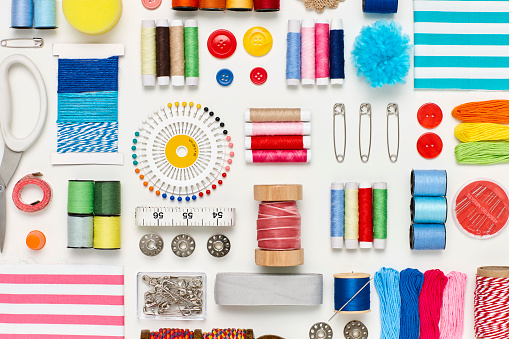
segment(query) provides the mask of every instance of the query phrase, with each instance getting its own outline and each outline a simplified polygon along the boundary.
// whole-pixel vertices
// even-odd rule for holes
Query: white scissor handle
[[[37,139],[41,134],[47,115],[47,94],[45,84],[41,74],[39,70],[32,60],[23,55],[16,54],[8,57],[0,64],[0,125],[2,133],[6,146],[13,151],[20,152],[27,150]],[[9,79],[9,71],[12,65],[20,64],[29,70],[37,83],[40,100],[40,110],[37,122],[30,134],[23,138],[18,138],[13,135],[11,131],[12,113],[12,101],[10,84]]]

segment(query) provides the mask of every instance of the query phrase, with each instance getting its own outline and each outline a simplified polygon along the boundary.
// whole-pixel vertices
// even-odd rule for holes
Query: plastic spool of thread
[[[151,87],[155,86],[156,82],[157,67],[156,64],[156,35],[155,20],[142,20],[141,29],[141,65],[142,81],[142,85],[146,87]]]
[[[445,196],[447,191],[447,172],[444,170],[412,170],[411,177],[411,192],[413,196]]]
[[[413,224],[410,228],[410,248],[413,250],[444,250],[446,246],[446,231],[445,224]]]
[[[329,48],[330,70],[330,80],[332,85],[343,84],[345,76],[345,67],[344,44],[344,38],[343,21],[340,19],[332,19],[330,25]]]
[[[306,122],[310,121],[311,116],[311,112],[309,109],[293,108],[248,108],[245,112],[245,121],[248,122]]]
[[[358,194],[359,184],[354,182],[349,182],[345,184],[345,249],[357,249],[359,246],[359,203]]]
[[[68,215],[67,220],[68,233],[68,237],[67,248],[84,249],[93,248],[94,242],[94,217],[90,216]]]
[[[245,155],[246,163],[310,163],[312,158],[311,154],[311,150],[303,149],[293,149],[291,150],[279,149],[277,150],[246,150]]]
[[[334,274],[334,307],[335,311],[339,311],[342,308],[341,313],[350,314],[361,314],[370,312],[370,275],[366,273],[342,273],[338,274]],[[357,292],[358,294],[354,297]]]
[[[11,0],[11,28],[33,28],[34,4],[33,0]]]
[[[68,199],[67,210],[68,214],[83,215],[92,215],[94,211],[94,181],[88,180],[69,180],[68,185]]]
[[[246,136],[258,136],[291,135],[310,135],[311,131],[311,124],[307,122],[268,122],[264,123],[260,122],[261,123],[245,123],[245,132]]]
[[[315,27],[315,34],[316,56],[315,69],[316,67],[316,81],[317,85],[321,86],[325,86],[329,84],[329,24],[328,20],[317,20]]]
[[[338,249],[343,248],[344,235],[345,221],[345,195],[344,184],[340,183],[332,183],[331,186],[331,247],[334,249]]]
[[[94,215],[99,216],[117,216],[121,214],[121,185],[119,181],[95,181],[94,198]]]
[[[156,59],[157,77],[158,85],[163,86],[168,86],[170,83],[170,36],[169,23],[167,19],[158,19],[156,23]]]
[[[199,5],[199,0],[172,0],[172,8],[173,10],[186,11],[195,11],[198,9]]]
[[[226,6],[226,0],[200,0],[199,3],[200,10],[209,11],[224,11]]]
[[[411,207],[410,205],[411,215],[411,219],[413,223],[423,223],[432,224],[445,223],[447,219],[447,199],[444,197],[413,197],[411,201]]]
[[[119,216],[94,216],[94,248],[97,249],[111,250],[120,249],[121,245],[121,224]]]
[[[309,149],[311,146],[311,136],[255,136],[251,137],[245,137],[245,148],[253,150],[298,150]]]
[[[185,64],[184,39],[184,29],[182,20],[172,20],[170,24],[170,72],[172,85],[177,87],[184,86],[185,82],[185,69],[184,62]]]
[[[366,13],[389,14],[397,13],[398,7],[398,0],[363,0],[362,4],[363,12]]]
[[[199,58],[198,35],[198,21],[192,19],[185,21],[184,35],[185,51],[185,70],[186,84],[189,86],[198,86],[199,80]]]
[[[236,11],[252,11],[253,7],[253,0],[226,0],[226,8],[227,10]]]
[[[34,0],[34,28],[39,29],[56,29],[56,0]]]
[[[288,20],[287,46],[286,63],[286,80],[288,86],[296,86],[300,84],[301,74],[301,25],[300,20],[290,19],[292,20]]]
[[[259,212],[257,224],[258,242],[259,248],[255,250],[255,261],[257,265],[273,267],[284,267],[302,265],[304,262],[304,251],[301,247],[300,232],[301,222],[301,218],[296,205],[296,200],[302,200],[302,185],[254,185],[254,199],[261,202],[259,208]]]
[[[387,242],[387,203],[388,191],[386,182],[379,182],[373,184],[373,235],[374,239],[373,241],[373,245],[375,249],[385,249]]]
[[[254,0],[254,10],[257,12],[270,12],[279,11],[280,9],[280,0]]]
[[[301,76],[303,85],[311,85],[315,84],[315,76],[316,78],[315,69],[315,23],[313,19],[302,19],[301,36]]]
[[[371,183],[360,183],[358,192],[359,210],[359,248],[373,248],[373,191]]]

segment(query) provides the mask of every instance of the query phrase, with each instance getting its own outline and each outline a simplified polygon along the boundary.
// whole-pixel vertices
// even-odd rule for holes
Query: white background
[[[48,117],[43,133],[35,145],[25,153],[7,191],[7,236],[0,263],[21,263],[56,264],[73,263],[120,264],[125,266],[126,338],[138,338],[140,329],[156,330],[161,327],[213,328],[236,327],[253,328],[256,336],[274,334],[293,339],[307,338],[310,326],[317,321],[326,321],[333,313],[333,273],[353,271],[374,273],[383,266],[399,269],[410,267],[426,270],[440,267],[445,273],[457,269],[468,274],[465,315],[465,338],[473,337],[473,304],[474,274],[479,265],[507,265],[507,231],[492,239],[484,241],[470,239],[460,232],[450,217],[447,223],[447,250],[432,252],[411,252],[408,242],[410,186],[409,181],[411,169],[447,169],[449,176],[448,197],[450,202],[460,186],[472,178],[489,177],[507,186],[506,165],[479,167],[457,165],[454,158],[455,139],[452,131],[457,122],[449,114],[453,107],[466,101],[507,98],[507,93],[435,91],[414,91],[411,72],[405,85],[373,89],[356,76],[349,58],[353,42],[361,27],[382,18],[391,18],[401,23],[405,33],[412,35],[412,1],[401,1],[398,14],[392,16],[366,15],[362,13],[360,0],[348,0],[335,10],[327,9],[321,14],[306,10],[302,1],[283,0],[280,13],[181,13],[171,10],[170,1],[165,0],[159,9],[151,11],[144,8],[138,0],[125,0],[122,18],[113,30],[101,36],[88,36],[73,29],[65,20],[58,1],[58,29],[52,31],[10,30],[10,1],[2,0],[0,4],[0,38],[43,37],[46,43],[44,48],[36,50],[11,50],[0,47],[0,60],[12,53],[20,52],[32,58],[39,67],[45,80],[49,97]],[[131,140],[138,125],[153,109],[172,101],[193,101],[209,107],[225,122],[235,145],[236,154],[231,172],[223,185],[209,197],[181,206],[224,206],[237,208],[237,225],[223,232],[232,240],[232,251],[223,259],[214,258],[207,253],[205,242],[215,229],[184,229],[196,239],[197,249],[190,258],[178,258],[170,250],[170,241],[181,229],[158,229],[166,244],[162,254],[153,258],[145,257],[138,249],[139,238],[149,230],[137,228],[134,223],[134,208],[139,205],[168,206],[178,205],[148,192],[137,177],[130,159]],[[127,54],[120,60],[119,89],[119,146],[125,157],[125,166],[50,166],[50,154],[56,150],[57,62],[51,51],[52,43],[123,43]],[[199,19],[201,76],[199,88],[146,88],[141,87],[140,66],[140,20],[157,18],[180,19],[194,18]],[[285,84],[285,63],[287,19],[307,17],[317,19],[343,18],[346,38],[346,81],[342,87],[287,88]],[[349,251],[331,250],[329,236],[329,188],[332,181],[387,181],[389,186],[389,221],[388,244],[386,251],[365,250]],[[299,183],[304,185],[304,200],[298,203],[302,218],[302,244],[305,251],[305,265],[298,267],[275,269],[257,267],[255,263],[257,202],[253,200],[253,184]],[[66,248],[66,213],[67,183],[68,179],[122,180],[122,249],[118,251],[72,250]],[[303,107],[312,109],[312,163],[301,165],[246,165],[243,159],[244,109],[248,107]],[[217,307],[213,298],[213,285],[216,273],[224,271],[271,273],[320,273],[324,275],[324,305],[315,307]],[[206,321],[139,321],[136,316],[136,275],[138,271],[205,272],[208,278],[208,315]],[[53,200],[44,211],[31,215],[18,211],[10,198],[15,182],[28,173],[40,171],[53,188]],[[25,70],[15,67],[10,76],[15,100],[13,129],[20,136],[34,125],[38,107],[36,87]],[[417,123],[416,113],[421,104],[431,101],[441,105],[445,121],[435,130],[445,143],[442,154],[433,161],[419,157],[415,145],[418,137],[427,131]],[[348,132],[346,159],[341,165],[334,159],[332,139],[332,107],[335,102],[346,103]],[[401,138],[399,161],[393,164],[389,161],[386,148],[385,108],[389,102],[397,102],[400,108]],[[373,143],[369,163],[361,163],[358,152],[358,108],[363,101],[371,103],[373,110]],[[242,46],[242,36],[250,27],[265,26],[273,34],[274,44],[269,54],[259,58],[250,56]],[[238,46],[234,55],[226,60],[214,59],[205,46],[210,32],[221,28],[231,30],[237,38]],[[339,315],[331,322],[336,338],[342,338],[342,330],[347,321],[357,318],[368,326],[371,338],[378,338],[380,329],[378,296],[372,285],[372,313],[355,317]],[[32,229],[41,229],[47,235],[47,245],[42,251],[34,252],[25,246],[25,236]],[[270,78],[263,86],[254,86],[249,79],[249,72],[258,65],[267,69]],[[225,88],[216,84],[215,73],[223,67],[231,68],[235,76],[234,84]],[[24,197],[29,201],[39,194],[35,189]]]

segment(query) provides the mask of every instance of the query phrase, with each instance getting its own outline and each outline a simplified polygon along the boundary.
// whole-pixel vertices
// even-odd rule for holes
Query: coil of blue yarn
[[[296,20],[289,20],[289,31],[287,35],[287,55],[286,74],[287,84],[294,86],[300,84],[301,74],[301,40],[300,25],[300,21]]]
[[[446,246],[446,233],[445,224],[412,224],[410,230],[410,246],[412,250],[444,250]]]
[[[345,76],[345,68],[344,45],[344,31],[342,27],[342,21],[338,19],[333,19],[331,22],[330,38],[329,45],[330,74],[331,83],[333,84],[337,83],[338,84],[342,83]]]
[[[331,186],[331,236],[332,248],[343,248],[343,242],[345,222],[345,193],[343,184],[333,183]]]
[[[34,10],[34,5],[33,0],[13,0],[11,3],[11,28],[32,28],[33,24]]]
[[[394,269],[382,267],[379,271],[375,273],[374,282],[380,301],[381,334],[380,339],[399,339],[400,325],[400,318],[401,302],[399,285],[400,283],[400,273]]]
[[[370,278],[368,274],[334,274],[334,307],[336,311],[340,310],[343,307],[342,312],[368,312],[370,309],[370,288],[369,284]],[[357,292],[358,294],[349,302],[348,302]],[[363,288],[367,284],[367,286]]]
[[[397,13],[398,7],[398,0],[363,0],[363,6],[362,4],[363,12],[367,13],[388,14]]]
[[[38,29],[52,29],[56,28],[56,0],[34,0],[34,27]]]
[[[419,297],[422,286],[423,285],[424,277],[423,273],[416,269],[407,268],[407,269],[400,271],[400,278],[401,315],[399,339],[419,339],[420,330],[419,311]]]
[[[444,170],[413,170],[411,174],[411,192],[413,196],[445,196],[447,192],[447,172]]]
[[[413,223],[427,223],[431,224],[436,223],[445,223],[447,219],[447,201],[445,197],[413,197],[411,201],[411,207],[410,205],[411,215],[411,219]]]

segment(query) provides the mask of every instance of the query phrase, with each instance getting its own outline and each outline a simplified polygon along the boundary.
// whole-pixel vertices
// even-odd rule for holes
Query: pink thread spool
[[[327,86],[329,83],[329,24],[328,20],[317,20],[315,28],[316,57],[316,81],[317,85],[322,86]]]
[[[310,19],[302,19],[301,35],[301,39],[302,43],[301,50],[301,69],[302,85],[311,85],[315,84],[315,25],[314,20]]]
[[[245,136],[255,136],[294,135],[310,135],[311,131],[311,124],[306,122],[278,122],[274,123],[245,123]]]
[[[311,161],[311,150],[246,150],[245,154],[247,163],[307,163]]]

